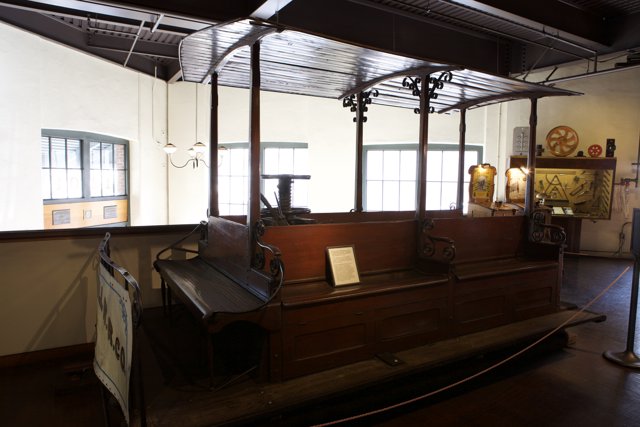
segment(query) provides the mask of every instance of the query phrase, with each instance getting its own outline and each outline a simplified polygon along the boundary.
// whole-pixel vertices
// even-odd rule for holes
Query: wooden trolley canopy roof
[[[243,19],[206,28],[183,39],[180,46],[180,60],[184,81],[205,83],[214,72],[218,72],[218,84],[226,86],[248,88],[250,84],[250,46],[257,41],[261,42],[260,56],[261,90],[339,99],[367,90],[376,89],[379,95],[370,98],[374,104],[416,109],[419,105],[419,99],[402,81],[407,77],[423,77],[430,74],[437,78],[441,73],[452,72],[451,77],[429,102],[434,111],[440,113],[467,108],[472,108],[515,99],[575,95],[580,93],[474,71],[458,66],[398,55],[342,42],[252,19]]]

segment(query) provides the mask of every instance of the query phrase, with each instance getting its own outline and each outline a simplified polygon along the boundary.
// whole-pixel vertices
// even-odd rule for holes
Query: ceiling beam
[[[80,28],[75,28],[44,14],[32,12],[11,7],[6,7],[0,4],[0,20],[51,40],[76,49],[116,63],[121,66],[126,58],[126,53],[96,48],[88,46],[88,34]],[[166,79],[166,70],[164,66],[158,66],[156,61],[141,55],[136,55],[131,57],[127,66],[132,69],[151,75],[157,72],[158,78]],[[129,48],[131,43],[129,38]]]
[[[131,46],[132,38],[115,36],[104,34],[95,33],[89,35],[87,46],[95,48],[124,52],[128,52]],[[148,56],[152,56],[177,60],[178,58],[178,46],[151,42],[142,40],[138,40],[135,47],[134,54],[139,54]]]
[[[261,6],[251,13],[251,17],[260,19],[267,20],[278,14],[280,10],[287,6],[292,0],[266,0]]]
[[[603,18],[572,6],[563,1],[553,0],[522,1],[504,0],[448,0],[447,3],[458,4],[510,21],[532,28],[539,28],[552,34],[556,33],[562,37],[580,43],[592,42],[605,46],[610,45],[612,41],[605,35]]]

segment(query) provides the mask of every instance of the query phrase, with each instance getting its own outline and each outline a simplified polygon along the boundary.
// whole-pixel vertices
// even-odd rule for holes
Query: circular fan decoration
[[[578,146],[579,139],[577,133],[571,128],[567,126],[558,126],[549,131],[546,138],[547,147],[553,155],[560,157],[566,157],[575,151]]]
[[[587,150],[588,154],[592,157],[599,157],[602,153],[603,150],[601,146],[597,144],[592,144],[594,145],[589,146]]]

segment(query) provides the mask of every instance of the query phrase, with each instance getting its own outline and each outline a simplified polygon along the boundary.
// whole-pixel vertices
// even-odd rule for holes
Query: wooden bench
[[[163,303],[171,307],[171,295],[175,295],[200,322],[207,334],[214,334],[233,321],[248,321],[260,326],[266,331],[276,331],[280,329],[279,307],[276,301],[272,301],[278,290],[278,281],[282,280],[281,272],[274,271],[269,274],[252,266],[249,248],[251,243],[249,227],[223,218],[211,217],[208,222],[199,242],[198,256],[184,260],[156,259],[154,266],[161,276],[162,281]],[[208,361],[211,379],[213,379],[213,347],[212,340],[207,338]],[[272,248],[277,259],[277,250]]]
[[[268,227],[263,240],[280,248],[286,269],[284,286],[281,294],[282,314],[282,378],[286,379],[373,357],[377,354],[401,350],[439,340],[448,335],[449,280],[444,272],[431,272],[423,266],[417,252],[418,222],[414,220],[397,220],[306,225],[297,227]],[[334,287],[326,280],[327,274],[326,247],[353,245],[361,279],[358,285]]]
[[[535,243],[530,241],[532,227],[528,218],[524,216],[456,218],[431,218],[425,224],[422,241],[423,256],[438,265],[446,265],[451,278],[453,295],[452,320],[452,334],[462,335],[553,312],[558,309],[562,269],[562,248],[560,244]]]

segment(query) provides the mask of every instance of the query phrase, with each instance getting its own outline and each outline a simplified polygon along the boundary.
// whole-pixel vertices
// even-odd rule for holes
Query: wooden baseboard
[[[85,343],[76,345],[29,352],[3,356],[0,356],[0,369],[13,368],[21,366],[29,365],[52,361],[61,359],[82,357],[93,358],[94,349],[95,343]]]

